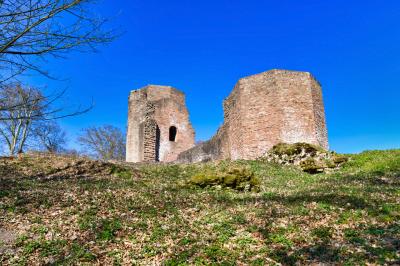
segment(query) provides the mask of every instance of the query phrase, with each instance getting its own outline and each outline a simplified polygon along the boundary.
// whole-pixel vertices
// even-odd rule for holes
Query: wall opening
[[[156,137],[155,154],[155,161],[158,162],[160,161],[159,155],[160,151],[160,135],[161,135],[159,127],[157,125],[156,130]]]
[[[176,141],[177,129],[175,126],[171,126],[169,129],[169,141],[175,142]]]

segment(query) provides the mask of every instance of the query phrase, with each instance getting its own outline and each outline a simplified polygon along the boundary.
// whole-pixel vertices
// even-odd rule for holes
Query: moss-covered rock
[[[300,166],[304,172],[312,173],[316,173],[323,172],[326,167],[326,165],[312,158],[309,158],[305,160],[300,162]]]
[[[350,159],[347,156],[338,154],[333,154],[332,159],[332,161],[336,164],[341,164],[346,162]]]
[[[286,155],[290,156],[297,155],[304,153],[309,154],[315,154],[318,152],[322,152],[326,151],[322,148],[318,146],[307,143],[296,143],[292,144],[284,143],[280,143],[272,147],[270,152],[279,155]]]
[[[237,167],[229,169],[223,171],[219,170],[209,170],[199,173],[193,175],[190,180],[190,184],[201,187],[215,186],[228,187],[238,190],[251,190],[255,191],[259,190],[260,181],[250,169],[242,167]]]
[[[319,173],[328,170],[337,168],[344,163],[348,161],[348,159],[345,155],[341,155],[331,151],[327,151],[322,148],[318,146],[306,143],[295,143],[293,144],[281,143],[274,146],[262,159],[267,161],[276,163],[284,165],[292,165],[296,166],[300,168],[305,172],[312,173]]]
[[[198,173],[192,176],[190,180],[190,183],[194,185],[196,185],[202,187],[218,185],[220,182],[220,177],[218,176],[214,173],[210,171],[203,173]]]

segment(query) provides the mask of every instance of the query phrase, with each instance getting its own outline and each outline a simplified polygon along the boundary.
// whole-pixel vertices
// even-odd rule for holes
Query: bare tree
[[[99,159],[106,160],[125,160],[125,136],[120,129],[110,125],[105,125],[98,127],[92,127],[84,129],[82,133],[78,139],[79,143],[95,157]]]
[[[60,126],[56,121],[50,120],[52,121],[39,121],[38,125],[34,126],[33,133],[35,140],[37,140],[37,145],[40,150],[46,151],[50,153],[59,153],[65,151],[66,137],[66,133]]]
[[[39,59],[44,59],[48,56],[59,57],[65,57],[66,53],[72,50],[86,51],[88,50],[95,51],[97,45],[107,43],[113,40],[117,34],[112,30],[108,31],[104,29],[104,24],[108,21],[91,13],[96,0],[0,0],[0,69],[2,73],[0,77],[0,85],[5,83],[22,73],[28,70],[33,70],[49,77],[49,72],[42,68]]]
[[[65,144],[65,134],[55,121],[55,119],[78,115],[88,111],[90,109],[76,109],[71,111],[66,107],[59,104],[57,100],[61,98],[64,94],[58,94],[51,96],[45,96],[40,89],[31,87],[24,86],[19,84],[11,86],[6,86],[0,89],[0,138],[6,145],[9,155],[14,155],[23,152],[29,142],[35,139],[41,143],[45,149],[51,152],[57,152],[61,145]]]
[[[39,90],[31,87],[25,88],[19,85],[14,87],[7,87],[0,90],[0,98],[4,100],[8,106],[12,106],[14,107],[0,112],[0,135],[4,141],[8,149],[8,154],[13,155],[24,152],[23,150],[27,143],[28,138],[32,132],[32,123],[37,119],[42,118],[42,112],[46,110],[46,105],[43,100],[43,96]]]

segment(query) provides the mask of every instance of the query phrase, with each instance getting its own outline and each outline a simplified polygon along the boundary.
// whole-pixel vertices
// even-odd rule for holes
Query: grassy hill
[[[357,265],[362,264],[400,264],[400,150],[370,151],[355,155],[341,169],[331,173],[307,174],[295,168],[257,161],[226,162],[191,165],[124,165],[98,162],[75,158],[27,155],[17,159],[4,158],[0,160],[0,263],[7,265],[61,264],[144,265],[160,264],[167,265],[236,265],[274,265],[279,263],[284,265],[317,263]],[[189,184],[188,180],[197,174],[213,172],[223,172],[232,167],[249,169],[260,180],[259,191],[242,191],[216,186],[201,188]]]

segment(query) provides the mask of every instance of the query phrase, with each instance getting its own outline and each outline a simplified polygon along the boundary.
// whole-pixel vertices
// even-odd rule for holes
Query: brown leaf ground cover
[[[345,265],[400,264],[400,150],[372,151],[356,155],[339,170],[332,173],[311,175],[294,168],[258,161],[225,162],[191,165],[152,165],[132,166],[98,162],[80,158],[76,158],[27,155],[18,159],[4,158],[0,160],[0,263],[4,265],[280,265],[336,264]],[[249,168],[260,181],[260,191],[240,191],[219,186],[197,187],[189,184],[188,180],[199,173],[216,171],[222,172],[233,166]]]

